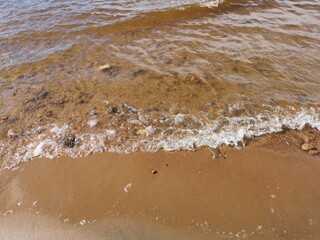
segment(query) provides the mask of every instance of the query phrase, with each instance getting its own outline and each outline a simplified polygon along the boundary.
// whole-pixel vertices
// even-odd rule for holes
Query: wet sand
[[[73,159],[65,157],[57,159],[37,159],[20,165],[14,169],[2,172],[0,179],[0,239],[245,239],[320,239],[320,156],[311,156],[302,151],[292,139],[283,134],[278,134],[257,138],[241,151],[227,146],[222,149],[219,158],[213,159],[211,150],[205,149],[194,152],[179,152],[137,153],[126,155],[107,153],[95,154],[85,158]]]

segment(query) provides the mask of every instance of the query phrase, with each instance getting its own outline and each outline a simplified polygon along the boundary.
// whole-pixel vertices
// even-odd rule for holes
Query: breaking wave
[[[123,140],[122,129],[99,129],[88,132],[75,134],[74,142],[74,146],[66,146],[64,139],[73,132],[72,128],[66,124],[60,126],[56,125],[51,125],[40,127],[24,133],[23,136],[15,137],[8,141],[0,143],[0,154],[3,160],[1,169],[10,169],[18,164],[29,160],[36,157],[54,158],[63,156],[78,157],[87,156],[93,153],[106,152],[114,152],[127,154],[139,151],[155,152],[161,150],[170,151],[191,150],[204,147],[217,148],[220,144],[225,144],[233,146],[243,145],[244,138],[252,138],[270,133],[281,132],[286,128],[300,130],[307,125],[313,128],[320,130],[320,116],[319,109],[311,108],[292,109],[291,113],[279,107],[275,110],[274,114],[261,114],[250,117],[220,117],[211,122],[207,122],[189,115],[179,114],[165,117],[165,120],[161,120],[159,126],[155,126],[151,125],[147,126],[142,122],[144,118],[143,113],[138,113],[139,117],[135,119],[130,118],[126,121],[133,125],[137,126],[137,134]],[[183,127],[183,123],[187,121],[192,121],[198,128],[189,128]],[[94,118],[87,123],[93,129],[99,124]],[[170,123],[168,128],[162,128],[166,123]]]

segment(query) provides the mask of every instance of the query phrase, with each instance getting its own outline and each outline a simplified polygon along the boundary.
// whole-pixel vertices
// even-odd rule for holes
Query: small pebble
[[[137,132],[137,134],[142,135],[147,135],[147,130],[143,129],[139,129]]]
[[[131,183],[127,184],[127,185],[124,189],[125,192],[127,193],[132,186],[132,183]]]
[[[99,67],[99,71],[100,70],[104,73],[108,74],[111,77],[116,77],[118,74],[120,70],[120,67],[114,66],[112,66],[108,64],[104,65],[103,65]]]
[[[16,138],[19,134],[13,129],[9,129],[7,133],[7,136],[10,138]]]
[[[159,124],[159,120],[158,119],[154,119],[153,121],[152,119],[152,125],[154,126],[158,126]]]
[[[118,108],[115,106],[113,106],[109,108],[108,113],[117,113],[118,112]]]
[[[313,150],[309,150],[308,153],[310,155],[318,155],[319,153],[320,152],[316,149],[311,149]]]
[[[301,146],[302,151],[303,150],[306,151],[313,150],[315,148],[313,144],[305,143]]]
[[[130,72],[133,77],[137,77],[137,76],[145,74],[146,71],[142,69],[137,69],[139,70],[134,70]]]
[[[102,65],[97,68],[101,71],[102,71],[110,69],[112,67],[108,64],[104,64],[106,65]]]
[[[73,134],[67,134],[64,138],[63,140],[63,144],[67,147],[73,148],[75,145],[76,136]]]
[[[188,80],[189,83],[197,84],[201,84],[201,80],[198,78],[194,76],[191,76]]]
[[[158,171],[156,170],[152,170],[151,173],[152,174],[154,175],[158,173]]]
[[[92,116],[97,116],[98,114],[96,109],[92,109],[89,114]]]

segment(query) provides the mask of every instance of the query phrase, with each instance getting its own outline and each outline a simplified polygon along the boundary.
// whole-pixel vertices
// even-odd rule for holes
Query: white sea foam
[[[172,125],[164,129],[157,127],[149,126],[144,128],[145,134],[132,135],[123,142],[121,131],[127,130],[124,128],[115,130],[109,129],[77,133],[76,136],[77,145],[73,148],[68,148],[61,143],[61,139],[71,130],[71,127],[65,124],[60,126],[54,125],[45,126],[32,130],[26,131],[26,137],[7,141],[0,142],[0,153],[3,161],[1,170],[15,167],[19,163],[24,162],[36,157],[41,157],[52,158],[62,156],[80,157],[99,152],[108,152],[129,153],[137,151],[145,151],[154,152],[162,149],[166,151],[185,150],[193,150],[194,148],[205,147],[216,148],[222,144],[232,145],[236,146],[241,142],[242,144],[245,137],[251,138],[269,133],[279,132],[286,128],[301,130],[307,124],[314,128],[320,130],[320,117],[319,110],[314,108],[297,110],[289,112],[280,108],[273,109],[273,114],[266,113],[254,116],[224,117],[221,116],[212,121],[197,119],[193,116],[184,115],[180,114],[171,116]],[[178,123],[182,123],[187,118],[197,121],[197,127],[191,128],[180,128]],[[143,126],[147,118],[141,112],[136,126]]]
[[[116,130],[112,130],[108,129],[106,131],[106,136],[113,137],[115,137],[117,133]]]
[[[210,7],[208,8],[218,7],[219,5],[220,4],[224,2],[224,0],[215,0],[207,1],[209,0],[206,0],[202,1],[198,4],[202,7]]]
[[[79,225],[84,225],[86,222],[86,220],[84,219],[79,222],[81,224]]]
[[[155,131],[154,127],[150,126],[149,126],[145,129],[146,131],[146,136],[152,136],[153,135]]]
[[[91,128],[97,125],[98,124],[98,120],[96,119],[92,119],[88,121],[88,124]]]
[[[177,124],[182,123],[184,120],[184,114],[179,114],[175,115],[174,119],[174,123]]]

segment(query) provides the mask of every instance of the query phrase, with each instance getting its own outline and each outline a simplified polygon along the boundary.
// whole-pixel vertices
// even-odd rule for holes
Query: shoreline
[[[0,171],[0,240],[54,240],[58,239],[93,240],[240,240],[320,240],[320,83],[319,79],[320,45],[320,1],[187,0],[173,1],[135,0],[81,1],[36,1],[4,1],[0,13]]]
[[[21,232],[33,239],[42,236],[54,239],[51,226],[57,226],[59,234],[65,233],[72,238],[76,236],[87,236],[83,239],[145,239],[151,238],[156,239],[235,239],[241,238],[252,239],[318,239],[320,235],[320,209],[319,204],[320,160],[319,156],[310,156],[297,147],[302,142],[294,136],[295,132],[291,133],[269,135],[252,140],[248,146],[241,150],[229,147],[223,149],[225,158],[221,156],[216,159],[212,159],[212,153],[208,148],[193,152],[169,152],[145,153],[139,152],[128,155],[112,153],[103,153],[77,159],[65,157],[57,159],[37,159],[18,165],[17,169],[4,171],[0,176],[0,220],[1,234],[4,239],[22,239],[18,237],[10,238],[10,230],[12,226],[21,226]]]

